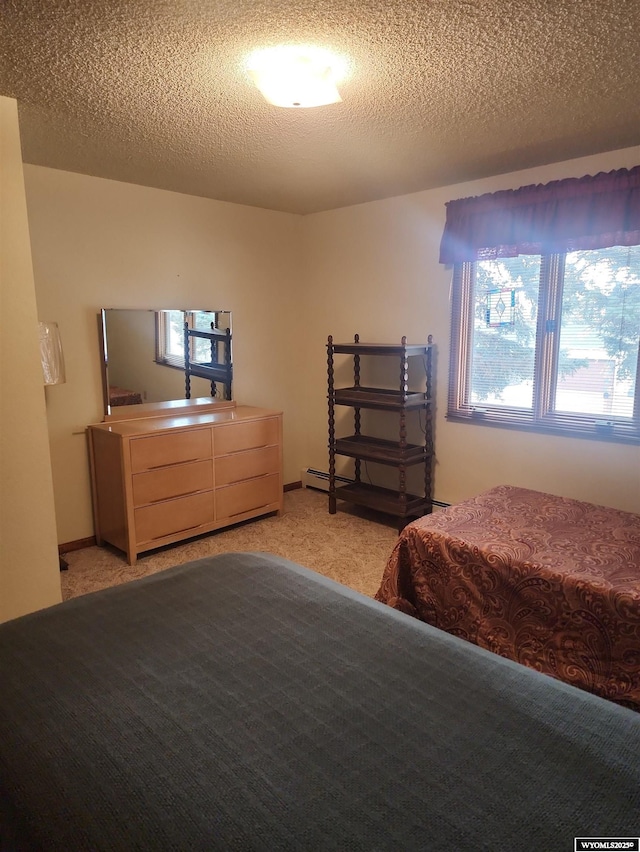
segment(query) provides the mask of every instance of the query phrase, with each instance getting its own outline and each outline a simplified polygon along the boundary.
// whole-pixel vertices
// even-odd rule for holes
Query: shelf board
[[[190,376],[202,378],[223,383],[231,381],[232,376],[232,371],[231,367],[223,364],[206,363],[198,362],[190,362],[189,367],[184,369]]]
[[[210,340],[215,339],[219,342],[223,341],[227,339],[231,340],[231,335],[225,330],[215,328],[207,330],[199,329],[188,329],[188,333],[189,337],[193,337]]]
[[[379,463],[395,465],[402,464],[409,465],[426,462],[426,449],[425,445],[407,444],[402,448],[399,442],[359,435],[335,439],[334,448],[337,454]]]
[[[347,484],[336,489],[335,497],[367,508],[378,510],[397,517],[419,517],[428,511],[430,501],[422,497],[406,493],[406,502],[402,503],[400,499],[400,492],[360,482]]]
[[[377,344],[362,342],[356,343],[332,344],[333,352],[339,354],[378,355],[387,356],[394,355],[407,357],[427,355],[433,344]]]
[[[371,408],[395,411],[401,411],[402,409],[421,408],[427,407],[430,403],[424,392],[410,392],[405,396],[398,390],[356,386],[345,388],[334,389],[334,404],[356,407]]]

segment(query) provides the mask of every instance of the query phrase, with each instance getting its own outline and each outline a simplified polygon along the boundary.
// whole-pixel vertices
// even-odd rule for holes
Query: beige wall
[[[59,542],[64,543],[93,535],[85,425],[102,420],[103,410],[97,318],[100,307],[226,309],[233,312],[234,397],[240,402],[284,410],[285,482],[299,480],[304,433],[299,427],[302,403],[294,370],[304,329],[300,322],[299,253],[301,217],[37,167],[24,165],[39,318],[59,322],[66,362],[67,382],[50,395],[48,411]]]
[[[362,340],[399,341],[406,334],[410,342],[421,342],[431,333],[437,346],[435,450],[435,498],[444,502],[456,502],[502,482],[640,512],[640,448],[636,446],[447,422],[445,418],[447,394],[450,324],[449,300],[451,272],[438,264],[439,243],[444,225],[446,201],[531,184],[640,164],[640,147],[486,179],[308,216],[304,219],[306,314],[310,319],[306,338],[308,378],[305,384],[306,399],[307,465],[327,470],[326,355],[324,347],[328,333],[337,341],[351,340],[357,331]]]
[[[61,601],[60,581],[42,369],[40,362],[35,294],[30,249],[16,104],[14,100],[0,97],[0,483],[0,622]]]
[[[295,482],[306,466],[327,470],[326,337],[349,340],[356,331],[364,339],[398,341],[404,333],[414,342],[433,334],[437,347],[437,389],[435,498],[453,503],[503,481],[640,512],[640,449],[633,446],[451,423],[445,420],[448,361],[450,272],[438,265],[438,248],[444,222],[445,203],[452,198],[638,164],[640,152],[637,148],[303,217],[267,211],[26,165],[25,174],[39,317],[60,323],[67,366],[67,383],[50,394],[48,413],[60,543],[93,535],[84,429],[103,417],[96,314],[100,307],[223,307],[234,312],[234,396],[242,402],[279,408],[285,411],[285,482]]]

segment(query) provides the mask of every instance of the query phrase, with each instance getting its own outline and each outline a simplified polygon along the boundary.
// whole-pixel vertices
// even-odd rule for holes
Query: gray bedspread
[[[0,626],[0,849],[129,852],[136,850],[395,850],[542,852],[573,849],[573,837],[640,836],[640,715],[495,655],[351,591],[301,567],[267,554],[226,554],[172,569],[139,581],[82,597]]]

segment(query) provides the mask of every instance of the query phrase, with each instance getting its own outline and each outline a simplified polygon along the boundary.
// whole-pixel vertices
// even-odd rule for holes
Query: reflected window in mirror
[[[185,370],[185,346],[189,345],[189,358],[192,363],[216,362],[224,365],[230,358],[224,347],[224,339],[208,339],[204,337],[191,336],[185,340],[185,324],[190,329],[208,333],[210,330],[229,331],[229,312],[224,312],[165,310],[156,312],[156,361],[161,364]]]

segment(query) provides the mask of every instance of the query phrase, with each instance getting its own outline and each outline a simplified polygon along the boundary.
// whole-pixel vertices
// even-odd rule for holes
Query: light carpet
[[[64,554],[70,569],[61,573],[62,595],[66,599],[143,577],[168,568],[207,556],[226,552],[249,551],[263,551],[287,558],[369,596],[374,596],[378,589],[384,568],[398,536],[395,520],[339,503],[337,514],[329,515],[327,494],[309,489],[298,489],[284,494],[284,511],[280,517],[274,515],[244,523],[181,543],[141,554],[135,566],[129,566],[123,553],[109,546],[86,548]]]

